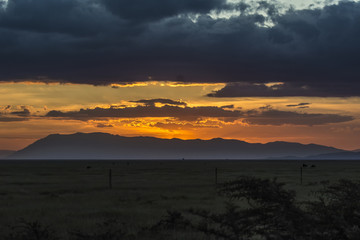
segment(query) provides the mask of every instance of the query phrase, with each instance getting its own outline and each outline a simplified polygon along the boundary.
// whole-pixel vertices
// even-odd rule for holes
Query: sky
[[[273,141],[285,141],[321,144],[351,150],[360,148],[360,71],[359,66],[360,46],[360,1],[296,1],[156,0],[0,0],[0,149],[18,150],[39,139],[53,133],[102,132],[127,136],[152,136],[164,138],[199,139],[223,138],[265,143]]]

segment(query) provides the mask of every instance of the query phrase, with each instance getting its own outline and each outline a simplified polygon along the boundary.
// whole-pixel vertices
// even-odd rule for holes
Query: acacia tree
[[[208,235],[213,235],[218,239],[241,240],[253,239],[280,240],[284,239],[308,240],[312,239],[343,240],[360,240],[360,181],[356,182],[348,180],[341,180],[337,183],[325,186],[321,190],[316,192],[318,200],[300,203],[296,201],[296,195],[294,191],[284,189],[284,183],[280,183],[275,179],[271,180],[245,176],[232,181],[227,182],[221,185],[219,189],[219,193],[227,197],[232,202],[227,204],[224,213],[214,213],[208,210],[198,210],[191,209],[189,212],[194,216],[198,217],[198,221],[191,221],[191,227]]]
[[[235,240],[242,239],[253,239],[254,237],[271,240],[286,239],[305,239],[308,234],[303,230],[310,225],[309,216],[300,207],[295,200],[295,192],[283,188],[284,184],[279,182],[275,179],[271,180],[245,176],[232,181],[227,182],[221,185],[219,189],[219,193],[229,198],[232,202],[227,204],[225,213],[215,214],[208,211],[190,210],[190,213],[200,217],[203,221],[193,224],[194,228],[207,234],[211,234],[219,238]]]
[[[353,181],[342,179],[337,183],[327,186],[315,193],[318,195],[318,201],[307,202],[307,211],[312,215],[314,223],[313,237],[317,239],[338,240],[356,240],[360,239],[360,181]]]

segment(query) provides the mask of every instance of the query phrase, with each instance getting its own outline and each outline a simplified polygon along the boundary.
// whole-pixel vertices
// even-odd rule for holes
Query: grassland
[[[277,178],[279,182],[286,182],[286,188],[296,190],[298,199],[305,200],[312,198],[311,192],[321,187],[321,182],[326,181],[334,182],[342,178],[356,180],[360,179],[360,162],[352,161],[314,161],[310,162],[296,161],[169,161],[18,161],[4,161],[0,161],[0,233],[5,234],[22,219],[26,221],[38,221],[53,227],[61,239],[69,239],[69,231],[76,230],[86,231],[93,228],[99,223],[113,218],[120,219],[125,225],[127,231],[136,234],[142,227],[154,225],[166,214],[167,210],[177,210],[181,211],[190,208],[199,208],[210,209],[214,211],[221,210],[225,199],[216,194],[215,179],[215,168],[218,168],[218,183],[224,182],[242,175],[254,176],[264,178]],[[304,163],[313,167],[303,168],[303,183],[300,185],[300,168]],[[112,169],[112,189],[109,188],[109,169]]]

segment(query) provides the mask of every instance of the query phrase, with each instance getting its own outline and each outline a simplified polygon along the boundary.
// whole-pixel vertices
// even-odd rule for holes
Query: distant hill
[[[265,144],[255,143],[254,144],[236,140],[229,140],[218,138],[207,140],[202,140],[198,139],[192,140],[168,139],[163,139],[151,137],[126,137],[102,133],[78,133],[69,135],[53,134],[39,140],[25,148],[13,154],[10,158],[17,159],[183,159],[256,159],[273,158],[291,156],[295,158],[323,154],[343,152],[342,150],[330,147],[312,144],[304,145],[304,144],[285,142],[273,142]]]
[[[0,159],[2,159],[6,158],[14,153],[15,153],[15,151],[7,150],[0,150]]]
[[[360,152],[354,152],[351,151],[347,152],[341,152],[335,153],[321,154],[307,157],[308,159],[321,160],[360,160]]]

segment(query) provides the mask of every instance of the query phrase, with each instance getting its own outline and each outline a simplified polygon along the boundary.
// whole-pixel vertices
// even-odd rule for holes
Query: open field
[[[215,210],[222,210],[225,199],[216,194],[215,179],[215,168],[218,169],[218,183],[234,179],[242,174],[264,178],[277,178],[279,182],[286,182],[286,188],[296,190],[299,201],[312,198],[311,191],[321,188],[321,182],[327,180],[334,182],[341,178],[356,180],[360,179],[360,162],[352,161],[262,161],[120,161],[0,161],[0,219],[1,233],[6,233],[9,227],[15,224],[21,219],[28,221],[38,220],[54,227],[56,231],[62,239],[67,239],[69,230],[79,229],[84,230],[93,228],[97,223],[113,218],[121,219],[126,225],[127,231],[135,233],[144,226],[150,226],[156,223],[165,215],[167,210],[184,210],[190,208],[202,208]],[[308,167],[303,169],[303,185],[300,184],[300,168],[303,163],[317,166],[313,168]],[[109,169],[112,169],[112,189],[109,189]]]

